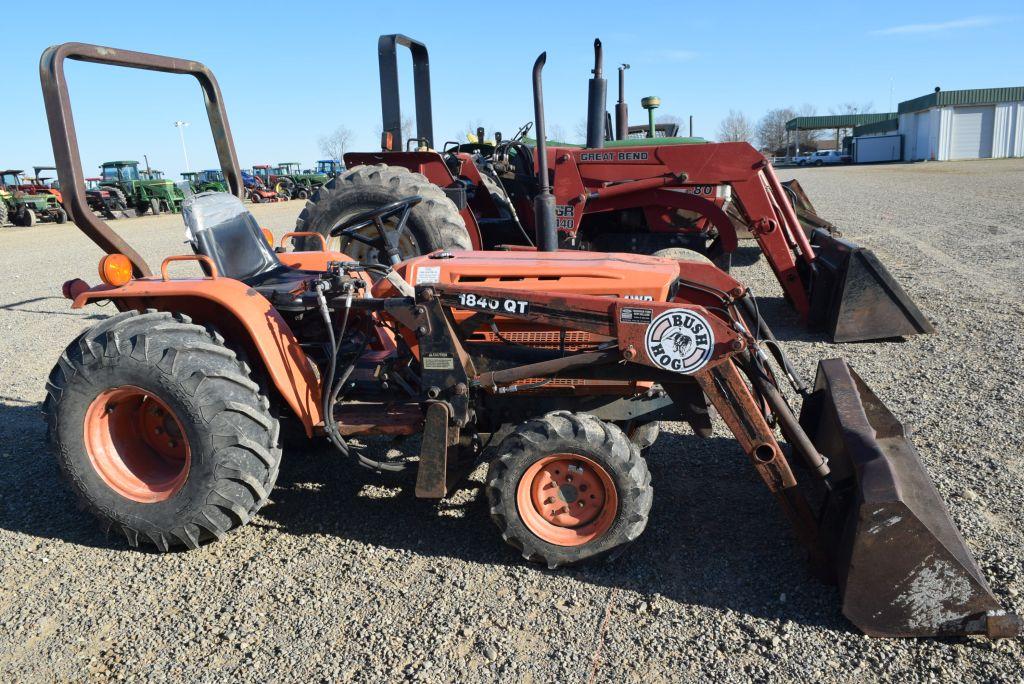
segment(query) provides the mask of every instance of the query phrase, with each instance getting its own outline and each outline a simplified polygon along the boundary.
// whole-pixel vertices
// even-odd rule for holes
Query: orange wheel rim
[[[523,475],[517,487],[516,500],[520,517],[529,530],[545,542],[560,546],[579,546],[599,538],[612,526],[618,511],[617,490],[609,473],[598,462],[578,454],[562,453],[545,457],[532,464]]]
[[[154,395],[136,386],[121,386],[103,391],[92,402],[87,410],[84,423],[85,444],[91,464],[102,480],[122,497],[141,503],[153,503],[167,500],[179,491],[187,479],[190,467],[190,448],[180,421],[166,403]]]

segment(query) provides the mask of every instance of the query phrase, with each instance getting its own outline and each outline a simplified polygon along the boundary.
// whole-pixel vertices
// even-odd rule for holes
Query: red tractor
[[[505,246],[536,247],[541,237],[531,208],[542,184],[553,186],[558,247],[656,254],[679,248],[693,250],[727,269],[741,234],[752,236],[778,279],[787,300],[810,326],[825,330],[834,341],[880,339],[935,331],[930,323],[871,251],[841,238],[832,225],[818,216],[798,185],[783,186],[769,161],[747,143],[698,143],[690,139],[629,137],[620,69],[619,140],[609,140],[600,41],[595,41],[595,70],[590,85],[587,147],[556,146],[548,148],[544,159],[526,137],[530,123],[506,140],[496,133],[494,145],[446,143],[440,153],[433,135],[428,57],[425,45],[402,35],[384,35],[379,40],[383,119],[382,151],[345,154],[347,170],[316,193],[297,219],[297,229],[328,235],[335,225],[372,204],[418,193],[426,198],[398,239],[404,257],[444,248],[494,249]],[[412,51],[418,135],[403,149],[396,48],[400,44]]]

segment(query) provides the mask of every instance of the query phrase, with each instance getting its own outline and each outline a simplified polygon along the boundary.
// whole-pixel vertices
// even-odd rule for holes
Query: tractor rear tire
[[[439,250],[467,250],[472,248],[469,233],[457,207],[441,188],[433,184],[424,176],[404,168],[378,164],[355,167],[330,180],[316,192],[300,213],[296,223],[296,231],[317,231],[330,241],[329,232],[350,216],[416,195],[422,196],[423,201],[411,209],[407,225],[412,240],[400,243],[400,257],[405,259]],[[312,239],[306,237],[298,249],[320,249]],[[359,258],[358,254],[349,254],[354,258]],[[361,245],[352,242],[353,248]]]
[[[194,548],[248,522],[265,503],[276,480],[280,462],[279,425],[247,366],[225,345],[222,337],[178,314],[151,311],[141,314],[133,310],[110,317],[82,334],[67,347],[49,376],[44,407],[50,440],[62,476],[84,510],[96,516],[106,530],[123,534],[132,547],[150,543],[163,552],[179,546]]]
[[[8,222],[9,212],[6,203],[0,198],[0,226],[5,226]]]
[[[706,256],[696,251],[685,248],[677,247],[659,250],[653,253],[652,256],[697,263],[702,263],[714,265],[713,261]]]
[[[123,209],[127,209],[127,198],[124,192],[119,188],[112,186],[102,186],[101,189],[105,190],[110,194],[116,198],[119,207]]]
[[[520,551],[525,559],[555,568],[593,560],[614,558],[641,534],[646,526],[653,498],[650,473],[640,451],[618,427],[587,414],[557,411],[521,424],[498,445],[496,458],[491,461],[486,480],[491,516],[505,541]]]

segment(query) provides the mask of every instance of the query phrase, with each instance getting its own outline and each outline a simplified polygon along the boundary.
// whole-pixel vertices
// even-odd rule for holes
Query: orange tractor
[[[698,436],[710,435],[709,407],[713,406],[791,522],[814,565],[842,585],[844,614],[869,635],[905,636],[978,633],[998,638],[1018,633],[1020,620],[1000,609],[898,422],[851,368],[838,358],[820,362],[814,387],[804,386],[758,317],[741,304],[752,296],[740,282],[710,263],[627,254],[540,250],[506,252],[442,251],[402,260],[392,226],[402,227],[425,198],[412,196],[366,210],[335,227],[330,238],[356,241],[381,258],[357,262],[316,235],[287,234],[277,248],[240,201],[244,192],[220,90],[211,72],[199,62],[75,43],[48,48],[41,58],[41,75],[54,153],[73,220],[106,254],[99,263],[100,285],[72,279],[62,289],[75,308],[108,301],[119,311],[73,339],[50,374],[44,410],[59,467],[82,506],[133,546],[147,544],[164,551],[214,542],[250,520],[269,499],[282,460],[281,421],[295,422],[310,440],[325,440],[341,454],[379,472],[414,468],[416,496],[434,500],[449,496],[480,461],[487,461],[486,494],[498,534],[529,560],[555,567],[615,556],[644,532],[654,493],[642,449],[654,439],[658,420],[685,420]],[[165,257],[157,273],[87,206],[64,69],[66,59],[193,75],[201,84],[222,170],[232,192],[199,194],[186,199],[183,213],[192,253]],[[375,460],[353,437],[418,434],[424,436],[417,461]],[[554,239],[549,188],[541,188],[536,210],[545,245]],[[783,394],[780,378],[803,397],[799,417]],[[200,265],[201,277],[174,276],[181,261]],[[316,242],[310,251],[287,251],[283,245],[298,238]]]

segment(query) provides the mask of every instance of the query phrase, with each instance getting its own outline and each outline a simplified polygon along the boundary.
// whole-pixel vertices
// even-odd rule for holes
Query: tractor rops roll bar
[[[195,76],[201,87],[221,169],[233,195],[243,198],[243,188],[238,162],[219,85],[211,71],[201,62],[82,43],[65,43],[45,49],[40,60],[40,77],[55,161],[66,210],[76,225],[106,253],[123,253],[131,262],[136,276],[147,276],[152,274],[144,259],[101,219],[90,210],[86,199],[82,166],[64,69],[66,59],[138,69]]]
[[[410,49],[413,62],[413,73],[417,136],[421,140],[425,139],[430,147],[434,145],[432,125],[432,110],[428,52],[425,44],[401,34],[384,34],[378,38],[378,51],[383,127],[385,140],[390,133],[390,146],[388,150],[401,151],[403,147],[397,52],[398,44]]]

